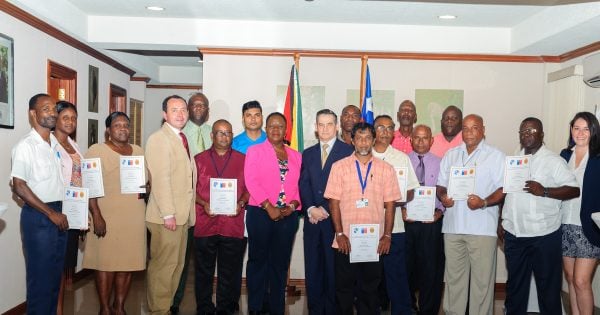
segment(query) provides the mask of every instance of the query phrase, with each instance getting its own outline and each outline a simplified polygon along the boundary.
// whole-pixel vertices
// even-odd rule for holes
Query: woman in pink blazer
[[[301,154],[285,145],[284,141],[287,123],[285,117],[281,113],[275,112],[269,115],[266,120],[267,141],[249,148],[246,155],[244,172],[246,185],[250,195],[247,212],[248,247],[249,251],[246,274],[248,293],[248,308],[250,314],[259,314],[266,311],[271,314],[284,314],[286,279],[294,239],[298,226],[298,210],[300,210],[300,200],[298,183],[301,164]]]

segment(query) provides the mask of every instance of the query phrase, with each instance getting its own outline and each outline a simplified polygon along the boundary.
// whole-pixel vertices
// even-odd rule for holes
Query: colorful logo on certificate
[[[135,160],[135,165],[139,165],[140,164],[140,160],[138,159]]]
[[[399,176],[403,176],[404,174],[404,170],[399,170],[398,173]]]

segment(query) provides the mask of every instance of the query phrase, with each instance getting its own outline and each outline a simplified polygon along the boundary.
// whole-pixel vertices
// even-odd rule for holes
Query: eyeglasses
[[[232,132],[226,131],[219,131],[221,130],[215,132],[216,137],[217,136],[224,137],[230,137],[234,134]]]
[[[385,132],[383,131],[393,132],[395,127],[394,125],[386,126],[382,125],[378,125],[377,127],[376,125],[376,131],[379,132]]]
[[[519,135],[532,135],[538,132],[538,130],[534,128],[530,128],[526,129],[518,131]]]

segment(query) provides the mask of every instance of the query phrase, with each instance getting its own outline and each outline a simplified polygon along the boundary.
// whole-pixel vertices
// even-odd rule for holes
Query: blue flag
[[[371,90],[370,75],[369,68],[367,64],[366,76],[365,89],[365,95],[362,104],[361,115],[363,121],[372,125],[374,121],[373,106]]]

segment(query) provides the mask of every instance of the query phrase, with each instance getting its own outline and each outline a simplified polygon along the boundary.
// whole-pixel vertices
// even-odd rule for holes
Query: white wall
[[[0,248],[2,252],[0,260],[0,313],[12,308],[25,301],[25,269],[19,225],[20,209],[12,199],[8,183],[11,162],[10,150],[31,128],[28,122],[27,110],[29,98],[35,94],[47,91],[47,61],[50,59],[77,71],[77,103],[79,111],[77,141],[85,152],[87,145],[87,118],[99,119],[100,139],[104,133],[103,121],[108,113],[108,102],[109,84],[113,83],[128,90],[129,85],[129,76],[31,27],[0,11],[0,29],[2,33],[14,39],[15,113],[15,130],[0,129],[0,145],[5,151],[0,157],[0,176],[3,187],[0,191],[0,201],[9,203],[9,209],[0,220]],[[87,113],[88,87],[88,65],[94,65],[100,69],[99,80],[99,113]]]
[[[520,121],[527,116],[542,116],[544,102],[546,65],[535,63],[520,63],[452,61],[382,60],[369,60],[372,90],[395,90],[395,105],[406,99],[414,99],[415,89],[464,89],[464,114],[476,113],[484,117],[486,127],[487,141],[507,153],[513,153],[518,146],[517,132]],[[232,123],[236,133],[242,130],[241,119],[241,105],[248,100],[256,99],[262,103],[265,114],[276,110],[276,90],[276,85],[287,85],[293,59],[288,57],[238,56],[213,55],[204,55],[204,67],[203,88],[211,103],[211,117],[228,118]],[[306,58],[300,58],[299,73],[300,84],[304,86],[325,86],[325,105],[339,114],[346,103],[346,89],[359,89],[361,63],[359,59],[333,58]],[[299,228],[293,253],[291,271],[291,278],[304,278],[304,269],[302,259],[302,232]],[[503,253],[499,250],[497,282],[506,282],[506,274]],[[313,118],[304,121],[305,128],[312,128],[313,122]]]

